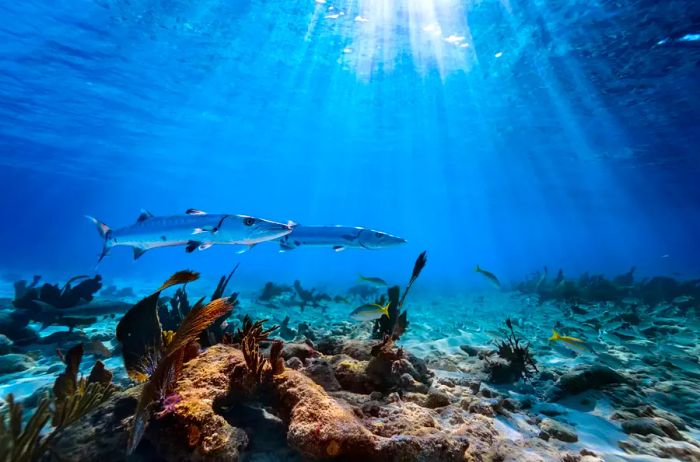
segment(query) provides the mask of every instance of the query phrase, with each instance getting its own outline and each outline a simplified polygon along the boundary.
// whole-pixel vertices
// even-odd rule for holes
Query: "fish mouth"
[[[383,244],[386,246],[392,246],[401,245],[407,243],[407,240],[403,238],[395,236],[389,235],[387,235],[385,239]]]

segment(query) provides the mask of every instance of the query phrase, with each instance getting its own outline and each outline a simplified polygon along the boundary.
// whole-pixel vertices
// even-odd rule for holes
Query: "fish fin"
[[[106,238],[108,234],[111,230],[107,225],[101,222],[95,218],[90,216],[86,215],[86,218],[95,224],[97,228],[98,232],[102,238]]]
[[[381,307],[381,312],[389,318],[390,318],[389,311],[388,312],[391,302],[388,302],[385,306]]]
[[[336,252],[340,252],[346,249],[345,248],[344,246],[333,246],[333,250]]]
[[[197,209],[191,208],[189,209],[187,209],[185,213],[188,215],[206,215],[206,212]]]
[[[247,252],[253,248],[256,244],[250,244],[245,247],[245,248],[240,250],[236,253],[241,254]]]
[[[473,271],[477,272],[481,272],[481,269],[479,265],[477,263],[475,270]]]
[[[185,249],[187,253],[191,253],[195,250],[201,245],[204,243],[197,241],[191,241],[193,240],[189,241],[188,242],[185,248]]]
[[[367,279],[360,273],[358,273],[358,280],[360,281],[364,281]]]
[[[146,249],[134,248],[133,249],[133,256],[134,260],[136,260],[140,258],[146,251]]]
[[[105,224],[93,217],[86,215],[86,218],[93,222],[97,228],[99,235],[104,239],[103,248],[99,256],[98,261],[95,267],[96,270],[100,263],[108,253],[111,246],[108,243],[108,238],[111,233],[111,229]]]
[[[555,330],[553,328],[552,332],[552,336],[548,339],[551,341],[556,341],[561,339],[561,337],[559,333]]]
[[[293,250],[295,247],[285,242],[281,241],[280,242],[280,252],[284,252],[286,251]]]
[[[206,242],[208,243],[201,243],[203,244],[199,245],[198,250],[205,250],[209,248],[214,244],[210,242]]]
[[[153,217],[154,215],[148,211],[144,209],[141,209],[141,212],[139,216],[136,221],[138,223],[142,222]]]

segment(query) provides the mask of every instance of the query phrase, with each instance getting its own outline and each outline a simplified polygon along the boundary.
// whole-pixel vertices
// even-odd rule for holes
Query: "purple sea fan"
[[[162,407],[160,411],[155,414],[156,419],[160,419],[174,412],[176,405],[182,401],[182,397],[178,393],[174,392],[165,397],[162,403]]]

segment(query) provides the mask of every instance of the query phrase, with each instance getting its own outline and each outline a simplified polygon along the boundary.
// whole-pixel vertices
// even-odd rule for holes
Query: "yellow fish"
[[[575,337],[567,336],[561,336],[556,330],[552,330],[553,334],[548,340],[553,341],[557,341],[562,342],[563,345],[570,347],[579,351],[589,351],[584,340]]]
[[[352,311],[350,315],[351,318],[357,320],[362,321],[373,320],[378,319],[385,315],[388,317],[390,317],[388,310],[391,302],[390,302],[383,306],[376,304],[366,304],[359,307]]]

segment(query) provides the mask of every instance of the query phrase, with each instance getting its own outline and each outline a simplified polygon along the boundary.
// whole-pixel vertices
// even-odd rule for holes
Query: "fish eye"
[[[245,223],[243,224],[247,226],[251,226],[255,223],[255,219],[251,217],[246,217],[243,222]]]

